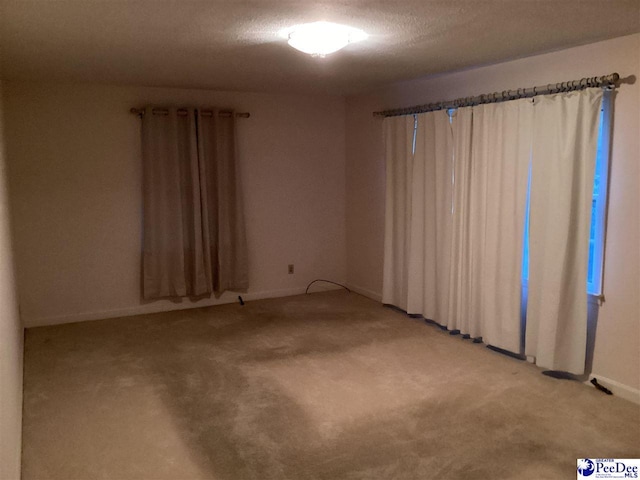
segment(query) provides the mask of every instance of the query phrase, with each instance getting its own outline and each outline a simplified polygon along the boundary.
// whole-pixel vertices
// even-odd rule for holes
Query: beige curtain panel
[[[176,108],[167,108],[168,115],[153,115],[151,107],[146,107],[142,122],[144,236],[142,274],[143,298],[150,299],[218,294],[227,290],[242,291],[248,289],[248,263],[240,178],[236,164],[235,131],[235,117],[203,116],[199,108],[187,108],[187,116],[179,116]]]

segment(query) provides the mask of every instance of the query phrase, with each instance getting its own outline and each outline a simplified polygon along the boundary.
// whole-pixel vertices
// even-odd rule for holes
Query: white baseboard
[[[382,295],[371,290],[351,284],[347,283],[346,286],[351,290],[359,294],[374,300],[378,302],[382,302]]]
[[[625,399],[637,404],[640,404],[640,389],[636,389],[616,381],[607,378],[597,374],[589,374],[589,381],[583,382],[593,388],[596,388],[590,383],[591,379],[596,378],[598,383],[611,390],[614,395]]]
[[[25,328],[54,325],[112,318],[180,310],[226,304],[238,302],[238,295],[242,296],[244,301],[291,296],[305,293],[305,287],[295,287],[295,288],[272,290],[244,293],[226,293],[217,298],[213,297],[195,301],[187,299],[176,302],[168,300],[161,300],[154,302],[125,308],[95,311],[65,315],[24,319]],[[323,290],[332,289],[324,286]]]

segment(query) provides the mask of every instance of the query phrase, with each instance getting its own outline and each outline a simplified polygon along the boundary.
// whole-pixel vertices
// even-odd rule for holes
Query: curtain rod
[[[144,109],[131,108],[130,113],[143,117],[145,113]],[[169,111],[165,109],[153,109],[152,112],[155,115],[168,115]],[[250,118],[250,112],[240,112],[235,114],[235,118]],[[230,117],[232,114],[232,112],[222,110],[224,111],[219,111],[218,116],[223,117]],[[209,110],[205,110],[201,111],[201,116],[209,117],[213,116],[213,111]],[[186,116],[188,112],[186,109],[178,109],[176,113],[180,116]]]
[[[453,100],[432,103],[407,107],[374,112],[373,115],[385,117],[410,115],[446,109],[463,107],[489,103],[494,103],[549,94],[579,90],[595,87],[605,87],[614,88],[620,78],[618,72],[603,76],[583,78],[579,80],[570,81],[528,88],[498,92],[471,97],[464,97]]]

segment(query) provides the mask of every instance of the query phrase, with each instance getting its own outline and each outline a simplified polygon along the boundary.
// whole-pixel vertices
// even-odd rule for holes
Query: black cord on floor
[[[309,284],[306,289],[305,294],[309,294],[309,289],[313,283],[318,282],[325,282],[333,284],[341,287],[345,289],[349,293],[351,293],[351,290],[347,287],[346,286],[339,283],[328,280],[320,279],[316,279],[309,283]]]
[[[593,378],[590,383],[592,383],[595,387],[597,389],[608,395],[613,395],[612,391],[603,386],[598,382],[596,378]]]

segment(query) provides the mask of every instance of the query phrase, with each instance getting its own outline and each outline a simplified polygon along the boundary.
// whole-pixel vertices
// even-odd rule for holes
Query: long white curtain
[[[387,119],[387,148],[388,179],[384,293],[383,302],[394,304],[412,314],[420,314],[454,330],[476,337],[482,337],[501,348],[518,351],[520,343],[520,324],[519,320],[523,229],[529,149],[526,125],[530,125],[531,105],[524,100],[502,108],[502,104],[458,109],[450,118],[447,112],[439,111],[418,115],[414,154],[398,145],[398,137],[392,138],[394,130],[400,128],[406,145],[410,145],[413,119]],[[395,278],[388,273],[402,271],[400,288],[391,288]],[[402,241],[391,242],[399,233],[393,228],[402,221]],[[394,258],[405,262],[394,270]],[[509,204],[501,205],[500,198],[506,198]]]
[[[458,109],[451,117],[443,111],[418,114],[414,153],[412,149],[414,117],[385,118],[387,174],[387,197],[383,301],[475,337],[482,337],[486,343],[514,352],[522,353],[522,271],[527,183],[531,167],[531,238],[528,323],[526,338],[526,354],[537,356],[540,366],[577,372],[579,368],[563,360],[574,357],[570,349],[585,351],[582,330],[586,340],[586,269],[590,204],[600,91],[590,90],[532,100],[525,99]],[[579,235],[580,247],[574,251],[571,246]]]
[[[451,208],[452,224],[448,304],[447,317],[436,321],[447,326],[451,330],[456,330],[476,336],[480,336],[478,319],[472,309],[471,295],[475,289],[472,280],[471,261],[474,255],[471,232],[471,186],[474,181],[472,169],[471,154],[474,113],[473,108],[461,108],[454,113],[451,120],[453,149],[452,161],[453,165],[453,200]]]
[[[384,134],[386,161],[386,201],[385,224],[385,242],[383,296],[383,302],[407,310],[407,297],[409,254],[409,246],[411,231],[411,207],[413,163],[414,118],[410,116],[401,116],[384,119]]]
[[[469,237],[466,242],[471,246],[470,279],[469,283],[472,287],[470,317],[476,316],[479,330],[473,331],[487,343],[512,352],[519,352],[522,334],[520,316],[521,308],[523,245],[528,172],[531,152],[531,133],[533,114],[532,103],[528,98],[497,104],[487,104],[474,107],[472,150],[472,181],[470,187]]]
[[[448,310],[449,272],[451,245],[451,232],[453,192],[453,152],[452,131],[447,112],[439,111],[418,115],[413,170],[410,183],[411,193],[410,247],[408,255],[407,313],[421,314],[430,319],[446,319]]]
[[[530,256],[526,338],[526,354],[536,357],[536,363],[542,367],[579,374],[584,374],[587,331],[587,301],[586,284],[589,253],[589,238],[599,116],[603,93],[601,89],[589,89],[584,91],[540,97],[535,106],[533,142],[530,212]]]

